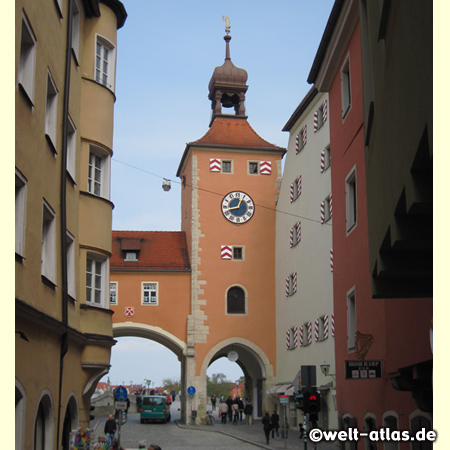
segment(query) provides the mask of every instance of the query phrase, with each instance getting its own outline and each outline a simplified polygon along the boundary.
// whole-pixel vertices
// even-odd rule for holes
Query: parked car
[[[151,396],[146,396],[142,397],[142,401],[140,407],[140,420],[141,424],[146,421],[161,420],[165,423],[170,421],[171,417],[170,410],[170,406],[166,396],[153,395]]]

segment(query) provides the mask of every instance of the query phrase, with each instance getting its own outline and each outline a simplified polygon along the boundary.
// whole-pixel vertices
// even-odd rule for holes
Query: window
[[[296,154],[298,154],[305,146],[307,142],[307,127],[305,124],[305,126],[301,128],[300,132],[296,137]]]
[[[45,395],[40,402],[37,410],[34,428],[34,440],[33,450],[48,450],[52,448],[53,432],[53,426],[52,407],[50,399],[48,395]]]
[[[115,49],[111,42],[100,36],[97,36],[96,47],[95,77],[95,80],[99,83],[112,90],[114,90],[115,53]]]
[[[318,109],[317,114],[317,129],[319,129],[323,126],[324,120],[324,107],[322,106]]]
[[[109,260],[103,256],[96,254],[88,253],[86,263],[86,303],[92,305],[107,308],[107,289],[109,278]]]
[[[67,132],[67,163],[66,167],[67,171],[72,178],[73,181],[75,181],[75,170],[76,148],[76,129],[74,124],[70,117],[68,117]]]
[[[390,431],[391,436],[392,436],[392,432],[397,431],[398,431],[398,419],[396,416],[392,415],[388,415],[384,417],[383,418],[383,426],[385,429],[389,429]],[[399,446],[398,442],[391,440],[393,441],[387,441],[383,442],[383,449],[386,450],[398,450]]]
[[[44,199],[42,222],[42,240],[41,263],[41,274],[45,279],[49,281],[54,285],[56,284],[56,236],[55,213],[48,203]]]
[[[233,246],[233,255],[232,259],[235,260],[243,260],[243,247],[241,247]]]
[[[321,163],[322,167],[322,172],[326,170],[330,167],[331,163],[330,152],[330,147],[328,147],[324,149],[322,153],[322,159]]]
[[[302,188],[302,177],[300,174],[299,176],[292,184],[291,182],[290,191],[290,201],[292,202],[296,200],[301,194]]]
[[[348,353],[356,351],[356,333],[357,329],[356,324],[356,303],[355,290],[353,289],[347,293],[347,343]]]
[[[72,50],[78,65],[79,56],[79,52],[80,30],[80,8],[78,4],[77,0],[73,1],[72,20]]]
[[[331,218],[331,210],[332,212],[331,205],[331,198],[329,195],[324,201],[324,222],[326,222],[330,220]]]
[[[298,221],[290,231],[290,246],[291,248],[297,245],[301,240],[301,221]]]
[[[110,282],[110,305],[117,305],[118,303],[117,299],[118,283],[116,282]]]
[[[325,316],[323,316],[319,318],[318,340],[319,342],[324,340],[325,338]]]
[[[347,176],[345,184],[346,189],[345,193],[346,197],[346,228],[348,234],[356,226],[357,216],[357,209],[356,186],[356,170],[354,167],[348,176]]]
[[[136,251],[126,251],[124,261],[134,261],[134,262],[138,261],[138,252]]]
[[[298,328],[296,327],[291,327],[288,331],[287,342],[286,342],[288,351],[289,350],[294,350],[298,345]]]
[[[58,92],[51,74],[50,70],[48,70],[47,75],[47,94],[45,116],[45,134],[48,142],[54,152],[56,153],[56,139],[57,117],[57,100]]]
[[[233,286],[228,290],[227,295],[227,314],[246,314],[246,295],[243,289],[237,286]]]
[[[88,190],[91,194],[103,197],[109,199],[110,163],[110,157],[107,152],[97,147],[91,145],[90,151],[88,181]]]
[[[345,118],[349,111],[351,107],[351,100],[350,67],[349,58],[348,56],[342,67],[341,72],[341,88],[342,110],[342,117]]]
[[[158,303],[158,283],[152,282],[144,282],[146,283],[142,283],[142,304],[157,305]]]
[[[67,283],[68,294],[74,299],[76,298],[75,277],[75,239],[72,234],[67,231],[66,234],[66,248],[67,254],[66,252],[67,264],[67,273],[68,277],[67,279]]]
[[[303,325],[303,347],[310,345],[312,342],[312,323],[310,322],[305,322]]]
[[[222,173],[231,173],[232,171],[232,161],[230,160],[222,160]]]
[[[26,208],[27,186],[27,181],[23,175],[16,169],[15,176],[15,253],[23,258],[24,254],[25,228]]]
[[[23,12],[22,19],[21,44],[20,51],[18,74],[18,85],[25,94],[29,102],[33,103],[34,95],[35,71],[36,49],[36,39],[31,27],[24,13]]]
[[[25,422],[25,417],[26,397],[25,392],[22,385],[15,379],[15,450],[24,450]]]
[[[259,172],[259,163],[257,162],[249,162],[248,165],[249,174],[258,174]]]

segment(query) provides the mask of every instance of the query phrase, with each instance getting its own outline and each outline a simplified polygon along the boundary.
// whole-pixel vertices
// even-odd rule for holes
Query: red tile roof
[[[245,119],[233,117],[228,118],[222,116],[215,119],[207,133],[203,137],[196,141],[190,143],[190,145],[200,145],[204,144],[209,145],[215,145],[237,147],[254,147],[268,149],[280,149],[282,148],[268,142],[259,136]]]
[[[190,271],[190,264],[185,232],[144,231],[112,231],[112,255],[110,263],[110,269],[118,271],[123,270],[140,270],[163,271]],[[123,239],[131,239],[140,241],[140,250],[138,253],[138,261],[124,261],[125,253],[121,248],[121,243]]]

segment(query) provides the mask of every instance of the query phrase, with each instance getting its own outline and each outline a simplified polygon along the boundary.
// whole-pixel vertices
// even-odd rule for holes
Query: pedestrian
[[[214,393],[211,397],[212,410],[215,411],[216,409],[216,400],[217,400],[215,395]]]
[[[239,412],[239,421],[242,421],[244,409],[244,404],[241,398],[239,396],[238,400]]]
[[[171,390],[172,402],[175,402],[176,396],[176,392],[173,388],[172,392]]]
[[[181,389],[178,393],[179,397],[180,402],[181,400]]]
[[[251,402],[252,401],[248,401],[244,409],[244,413],[246,417],[246,420],[248,425],[252,425],[252,422],[253,406]]]
[[[266,443],[269,444],[269,440],[271,428],[271,419],[268,411],[267,413],[266,411],[265,415],[262,420],[263,427],[266,439]]]
[[[142,401],[142,397],[139,395],[137,395],[136,398],[137,412],[140,412],[141,405]]]
[[[237,399],[232,403],[232,408],[233,424],[236,425],[237,425],[237,422],[239,414],[239,407]]]
[[[113,418],[112,414],[110,414],[108,419],[105,424],[104,428],[104,432],[106,436],[106,442],[110,447],[112,442],[113,441],[116,430],[116,423],[114,419]]]
[[[228,412],[228,406],[223,400],[219,405],[219,414],[221,418],[221,422],[222,424],[226,424]]]
[[[277,437],[276,439],[279,440],[279,416],[276,411],[275,409],[271,417],[272,438],[273,440],[275,432]]]
[[[119,446],[119,440],[116,438],[115,438],[112,443],[111,446],[111,450],[126,450],[121,446]]]
[[[231,424],[232,421],[232,407],[233,401],[231,396],[229,396],[225,403],[227,404],[228,408],[228,419]]]

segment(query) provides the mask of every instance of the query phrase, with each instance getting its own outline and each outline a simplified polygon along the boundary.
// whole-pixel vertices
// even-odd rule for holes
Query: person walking
[[[239,408],[239,421],[242,421],[243,417],[244,408],[244,404],[241,398],[239,397],[237,400]]]
[[[272,438],[273,440],[276,433],[276,439],[279,440],[279,416],[276,411],[275,409],[271,417]]]
[[[232,421],[232,407],[233,401],[231,396],[229,396],[225,403],[227,404],[228,408],[228,419],[231,424]]]
[[[232,411],[233,421],[233,425],[237,425],[237,422],[239,414],[239,407],[237,399],[232,403]]]
[[[216,409],[216,402],[217,400],[215,395],[214,393],[211,397],[212,411],[215,411]]]
[[[251,402],[252,401],[248,401],[246,405],[245,404],[244,412],[246,419],[248,425],[252,425],[252,422],[253,406]]]
[[[104,432],[106,436],[106,443],[107,443],[109,447],[112,444],[116,430],[116,423],[114,419],[112,414],[110,414],[108,419],[105,424],[104,431]]]
[[[271,419],[268,411],[267,413],[266,411],[265,415],[262,420],[263,427],[266,439],[266,443],[269,444],[269,440],[271,427]]]
[[[221,422],[222,424],[226,424],[228,412],[228,406],[223,400],[219,405],[219,413],[221,418]]]

